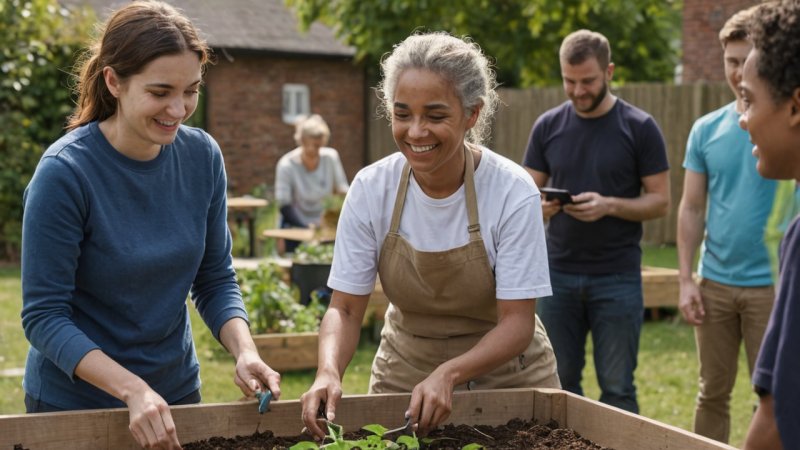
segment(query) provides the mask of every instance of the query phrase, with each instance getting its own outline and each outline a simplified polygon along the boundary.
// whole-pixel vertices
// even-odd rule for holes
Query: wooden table
[[[677,307],[679,298],[679,283],[678,278],[679,270],[668,268],[642,266],[642,278],[644,305],[645,308],[654,308],[663,306],[672,307]]]
[[[249,233],[249,256],[254,258],[256,245],[255,226],[255,213],[257,209],[268,205],[268,201],[264,199],[252,197],[229,197],[227,200],[227,206],[229,211],[233,216],[237,224],[237,227],[241,227],[243,222],[246,221]]]
[[[307,228],[284,228],[282,229],[268,229],[263,231],[262,235],[266,237],[305,242],[315,241],[324,242],[332,242],[335,237],[333,233],[324,230]]]

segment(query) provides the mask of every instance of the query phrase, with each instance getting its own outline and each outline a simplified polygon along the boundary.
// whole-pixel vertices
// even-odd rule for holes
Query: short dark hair
[[[593,57],[596,58],[601,68],[605,69],[611,61],[611,52],[609,43],[606,37],[599,33],[584,29],[581,29],[570,34],[563,39],[559,52],[559,56],[560,60],[566,62],[570,65],[578,65]]]
[[[750,36],[753,42],[754,48],[759,54],[756,67],[758,75],[768,83],[773,99],[779,101],[791,97],[796,88],[800,88],[800,37],[800,0],[782,0],[782,1],[764,5],[756,10],[750,25]]]

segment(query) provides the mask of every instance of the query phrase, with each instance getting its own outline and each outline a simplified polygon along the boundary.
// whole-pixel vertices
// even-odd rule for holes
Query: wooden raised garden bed
[[[678,270],[669,268],[643,266],[642,271],[643,295],[645,308],[668,307],[677,307],[679,298],[679,289]]]
[[[287,333],[259,334],[252,336],[261,357],[270,367],[279,372],[290,370],[298,370],[316,368],[317,364],[318,342],[318,332],[305,332],[303,333]],[[379,282],[377,282],[375,289],[369,300],[369,304],[365,313],[363,326],[368,327],[380,326],[386,310],[388,306],[388,300],[384,294]],[[373,334],[377,333],[373,329]]]
[[[695,434],[636,415],[561,390],[528,388],[503,390],[458,392],[454,396],[452,413],[448,422],[456,424],[497,426],[515,418],[546,423],[554,419],[561,427],[570,428],[598,444],[619,450],[694,449],[706,450],[734,448]],[[18,444],[30,449],[137,449],[128,429],[128,409],[106,409],[89,411],[0,416],[0,449],[11,449]],[[272,402],[269,412],[259,416],[255,401],[171,407],[181,443],[216,437],[246,436],[258,431],[271,430],[277,437],[298,435],[302,427],[299,400]],[[409,393],[373,395],[344,396],[337,411],[337,422],[349,432],[368,424],[381,424],[388,427],[399,426],[410,397]]]

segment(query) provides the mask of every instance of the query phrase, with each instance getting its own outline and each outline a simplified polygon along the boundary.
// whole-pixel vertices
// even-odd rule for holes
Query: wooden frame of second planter
[[[318,344],[318,332],[305,332],[303,333],[284,333],[262,334],[253,335],[254,341],[262,359],[278,372],[316,368],[317,364]],[[372,326],[377,322],[382,321],[389,302],[378,282],[375,289],[370,297],[368,308],[365,314],[363,326]]]

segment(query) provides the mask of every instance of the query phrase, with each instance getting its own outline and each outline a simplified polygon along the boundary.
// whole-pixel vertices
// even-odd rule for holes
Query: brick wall
[[[311,112],[321,114],[331,129],[330,146],[338,150],[349,179],[364,165],[365,157],[365,85],[363,69],[349,61],[306,58],[283,58],[269,55],[249,54],[241,55],[233,54],[233,61],[229,61],[222,53],[218,51],[218,63],[210,67],[206,77],[207,89],[207,128],[219,143],[224,155],[230,190],[235,195],[246,194],[260,184],[267,183],[270,187],[274,186],[275,167],[279,158],[296,146],[293,138],[294,127],[282,122],[282,87],[286,82],[309,85]]]
[[[683,55],[683,65],[682,82],[687,83],[699,81],[725,81],[723,62],[723,52],[718,39],[718,34],[723,25],[733,14],[742,9],[760,3],[756,0],[684,0],[683,15],[683,41],[682,45]]]

